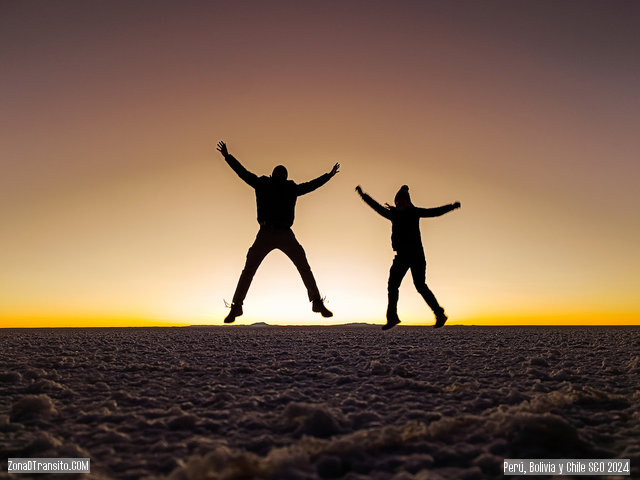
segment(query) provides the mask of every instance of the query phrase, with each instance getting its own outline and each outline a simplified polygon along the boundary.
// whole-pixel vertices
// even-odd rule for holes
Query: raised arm
[[[220,141],[217,146],[217,150],[222,154],[225,160],[228,164],[236,173],[241,179],[251,186],[255,188],[257,184],[258,179],[257,175],[250,172],[234,157],[228,152],[226,144],[224,142]]]
[[[298,196],[300,196],[311,192],[324,185],[339,172],[340,163],[336,163],[333,167],[331,171],[320,176],[310,181],[299,184],[298,183],[296,192]]]
[[[443,215],[456,209],[461,207],[460,201],[455,203],[433,208],[417,208],[420,217],[435,217]]]
[[[363,200],[368,205],[375,211],[382,216],[388,219],[391,219],[391,211],[380,204],[367,194],[363,192],[360,186],[358,185],[355,190],[356,190]]]

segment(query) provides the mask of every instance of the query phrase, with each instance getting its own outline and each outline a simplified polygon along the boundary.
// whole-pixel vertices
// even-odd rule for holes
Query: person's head
[[[409,192],[409,188],[407,185],[403,185],[396,194],[394,199],[395,207],[401,210],[413,206],[410,196]]]
[[[283,165],[279,165],[274,168],[272,172],[271,177],[272,178],[279,181],[283,181],[287,180],[288,176],[288,172],[286,168]]]

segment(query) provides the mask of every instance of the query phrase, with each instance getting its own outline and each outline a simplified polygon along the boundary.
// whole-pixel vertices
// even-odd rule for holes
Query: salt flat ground
[[[0,330],[0,426],[1,476],[8,477],[6,457],[90,457],[92,478],[258,478],[291,479],[339,478],[348,479],[466,479],[503,478],[503,458],[631,458],[632,477],[640,478],[640,332],[639,327],[448,327],[438,330],[425,327],[398,327],[386,333],[375,327],[233,327]]]

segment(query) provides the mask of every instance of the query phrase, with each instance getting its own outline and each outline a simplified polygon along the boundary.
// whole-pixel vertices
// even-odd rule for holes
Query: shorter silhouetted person
[[[435,314],[436,319],[435,328],[442,327],[448,318],[431,291],[426,284],[426,262],[420,233],[419,218],[440,216],[460,207],[459,202],[435,208],[421,208],[413,206],[409,193],[409,186],[403,185],[397,193],[394,200],[395,206],[382,206],[357,186],[356,190],[367,204],[378,213],[392,222],[392,248],[396,253],[390,270],[388,284],[388,307],[386,317],[388,322],[381,328],[385,331],[401,323],[396,310],[399,296],[399,288],[406,273],[410,268],[415,287]]]
[[[233,299],[230,311],[224,321],[226,323],[233,323],[236,317],[243,315],[243,303],[253,278],[259,266],[268,253],[275,249],[279,249],[288,256],[298,269],[308,293],[309,299],[312,303],[312,311],[321,313],[323,317],[330,317],[334,314],[325,307],[303,248],[297,240],[291,228],[294,221],[295,208],[297,197],[313,191],[325,184],[339,171],[339,163],[335,164],[330,172],[308,182],[299,184],[287,179],[288,175],[287,169],[281,165],[276,166],[270,176],[258,176],[244,168],[237,159],[230,155],[224,142],[219,142],[217,148],[228,164],[238,176],[255,190],[257,209],[257,218],[260,228],[253,244],[248,251],[244,268],[240,276]]]

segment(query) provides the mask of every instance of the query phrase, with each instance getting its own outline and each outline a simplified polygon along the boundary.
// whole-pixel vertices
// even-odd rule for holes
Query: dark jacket
[[[392,233],[391,238],[393,250],[399,253],[409,253],[418,252],[422,253],[423,246],[422,245],[419,224],[420,218],[440,216],[456,209],[452,204],[434,208],[421,208],[413,206],[400,210],[394,207],[385,207],[377,202],[367,194],[363,193],[362,198],[369,206],[382,216],[388,219],[392,222]]]
[[[308,182],[297,184],[291,180],[280,181],[268,176],[258,176],[250,172],[232,155],[226,155],[225,160],[241,179],[254,188],[256,196],[257,212],[257,220],[260,225],[275,228],[290,228],[294,221],[297,197],[313,191],[328,182],[331,177],[328,173]]]

